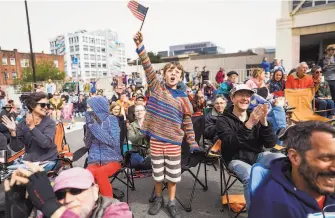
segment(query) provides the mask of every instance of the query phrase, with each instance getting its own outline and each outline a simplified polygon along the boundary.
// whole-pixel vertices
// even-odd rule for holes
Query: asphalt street
[[[177,203],[177,205],[181,210],[184,217],[200,218],[207,217],[218,217],[229,218],[227,207],[224,207],[224,212],[220,212],[221,208],[220,183],[220,174],[218,169],[216,172],[212,166],[207,166],[208,190],[204,191],[200,185],[197,185],[192,206],[192,212],[187,212],[182,209],[181,205]],[[129,204],[136,218],[154,217],[159,218],[167,218],[169,217],[167,209],[165,207],[157,216],[151,216],[146,213],[150,204],[148,200],[151,194],[153,187],[153,181],[151,177],[145,178],[136,178],[135,183],[136,191],[129,191]],[[182,181],[177,187],[177,196],[182,202],[186,204],[190,198],[192,188],[194,180],[187,172],[182,175]],[[76,130],[67,133],[66,138],[70,146],[72,153],[84,146],[83,139],[83,128],[75,128]],[[237,181],[232,188],[230,193],[239,194],[243,193],[242,185]],[[126,194],[126,186],[119,182],[113,183],[114,187],[124,191]],[[73,164],[75,166],[83,167],[86,155]],[[202,166],[199,176],[200,180],[204,182],[204,170]],[[167,201],[167,191],[164,192],[165,204]],[[245,213],[238,217],[247,217]],[[196,174],[196,168],[192,170]],[[119,176],[123,179],[123,174]]]

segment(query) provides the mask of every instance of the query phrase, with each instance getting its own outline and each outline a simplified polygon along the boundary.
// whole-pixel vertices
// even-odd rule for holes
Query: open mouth
[[[170,80],[172,82],[176,81],[175,80],[175,77],[171,77]]]

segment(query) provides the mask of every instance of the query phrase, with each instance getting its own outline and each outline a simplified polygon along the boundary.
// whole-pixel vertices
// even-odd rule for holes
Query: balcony
[[[335,0],[306,0],[301,6],[300,8],[310,8],[322,5],[330,4],[335,3]],[[303,0],[293,0],[292,5],[292,10],[296,9],[300,4]]]

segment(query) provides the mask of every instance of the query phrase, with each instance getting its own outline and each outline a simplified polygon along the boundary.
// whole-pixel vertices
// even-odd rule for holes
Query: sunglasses
[[[48,103],[38,103],[36,104],[40,105],[41,108],[46,108],[44,107],[50,108],[50,104]]]
[[[55,193],[57,200],[61,200],[65,198],[66,194],[69,193],[72,195],[78,195],[82,193],[84,191],[88,189],[80,189],[74,188],[70,188],[68,189],[62,189],[55,192]]]

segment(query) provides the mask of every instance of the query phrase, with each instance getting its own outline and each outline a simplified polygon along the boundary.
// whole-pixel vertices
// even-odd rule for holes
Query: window
[[[72,46],[70,46],[70,52],[74,52],[74,47]]]
[[[91,44],[95,44],[95,39],[94,38],[90,38],[90,42]]]
[[[6,68],[5,70],[5,74],[4,72],[5,76],[5,80],[8,80],[9,78],[9,74]]]
[[[104,53],[105,53],[105,48],[101,48],[101,52]]]
[[[96,71],[91,71],[91,75],[92,77],[96,77]]]
[[[103,73],[103,76],[107,76],[107,72],[105,70]]]
[[[88,46],[87,45],[83,45],[83,51],[88,51]]]
[[[96,67],[95,63],[91,63],[91,68],[95,68]]]
[[[98,61],[102,60],[101,59],[101,56],[99,55],[96,56]]]
[[[104,55],[101,56],[103,61],[107,60],[106,59],[106,56]]]
[[[101,63],[99,63],[97,64],[98,68],[101,68]]]
[[[8,57],[3,57],[2,60],[2,65],[8,65],[7,58]]]
[[[84,35],[82,38],[83,43],[84,42],[86,42],[85,39]]]
[[[85,74],[88,78],[90,76],[90,72],[89,71],[85,71]]]
[[[87,62],[85,62],[84,65],[85,68],[89,68],[90,66],[91,65]]]
[[[16,63],[15,58],[10,58],[10,65],[15,65]]]
[[[101,48],[99,47],[97,47],[96,50],[96,52],[101,52]]]
[[[53,62],[55,67],[58,68],[59,67],[58,60],[54,60]]]
[[[106,68],[106,64],[102,64],[102,67],[105,68]]]
[[[12,79],[17,79],[17,74],[14,70],[12,73]]]
[[[105,45],[105,40],[101,40],[101,45]]]
[[[95,60],[96,57],[94,57],[96,56],[91,54],[90,56],[90,60]]]
[[[94,52],[95,50],[94,46],[90,46],[90,52]]]
[[[27,59],[21,59],[21,67],[28,67],[29,65],[29,60]]]
[[[76,45],[75,47],[75,51],[79,51],[80,50],[79,45]]]
[[[88,54],[84,54],[84,60],[89,60],[89,55]]]
[[[97,39],[96,42],[96,44],[100,44],[100,39]]]

